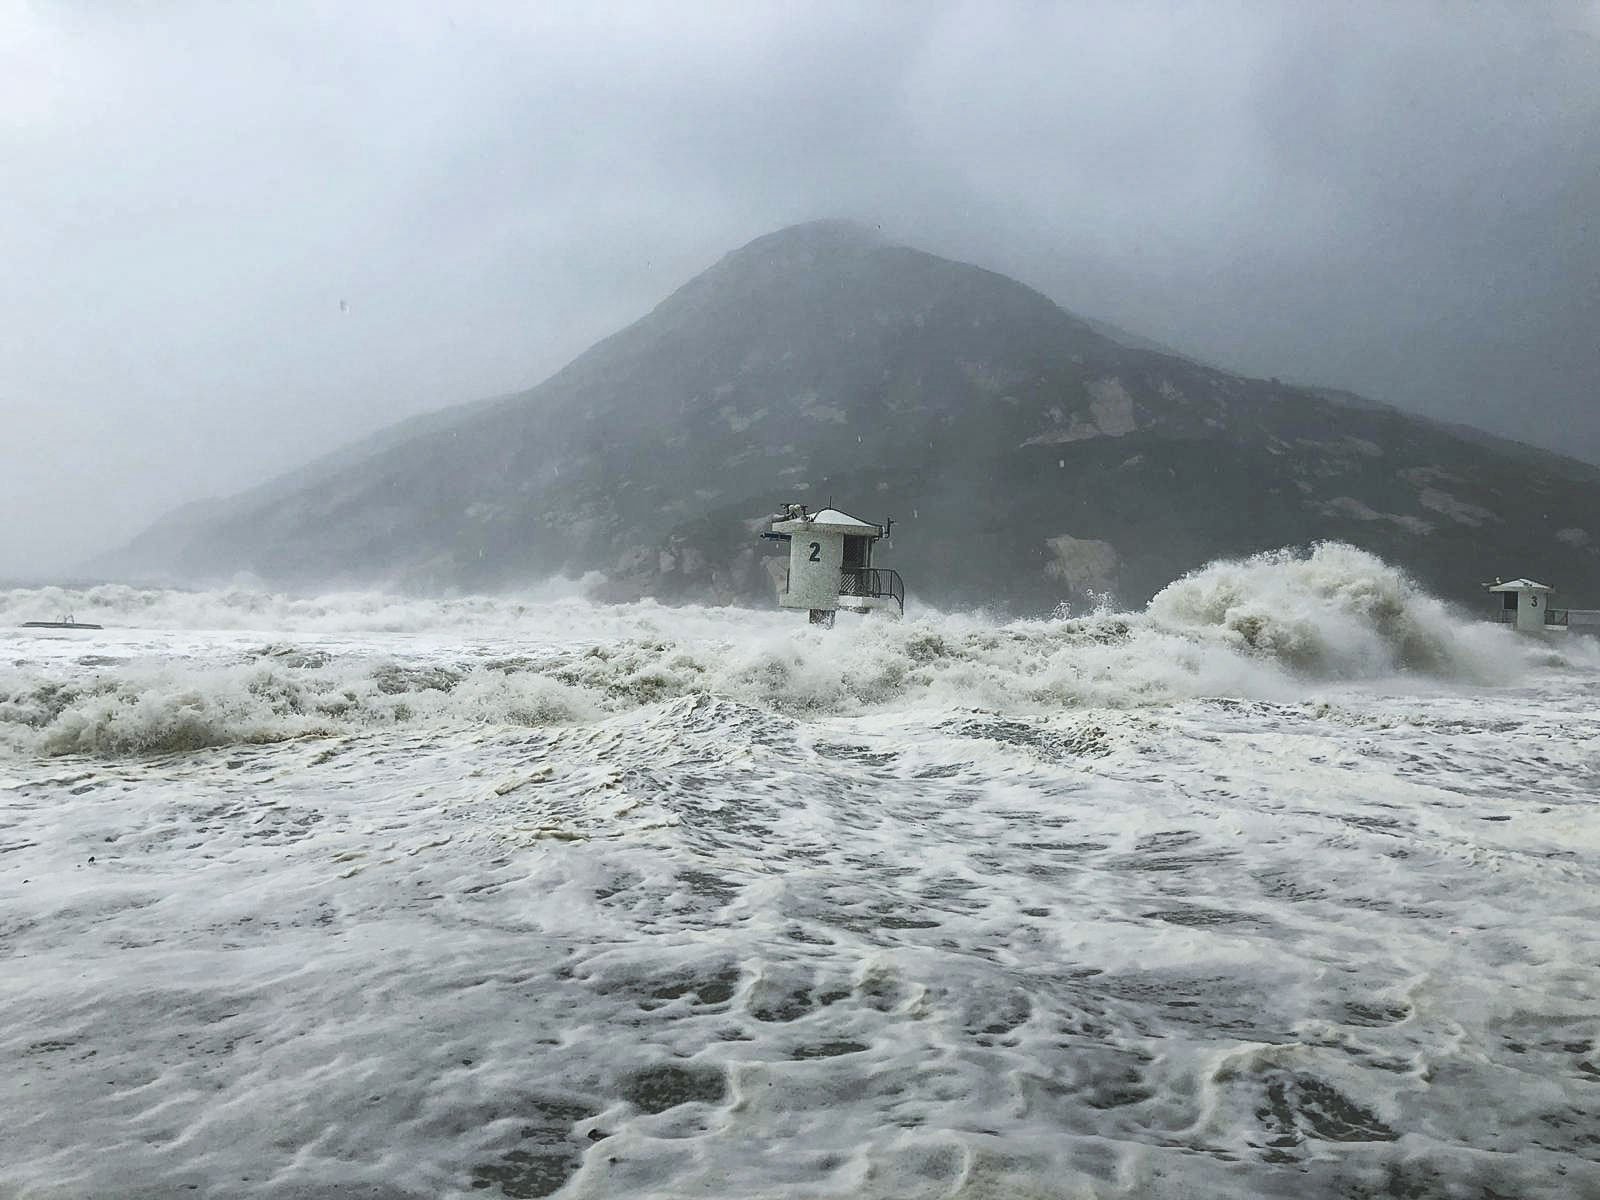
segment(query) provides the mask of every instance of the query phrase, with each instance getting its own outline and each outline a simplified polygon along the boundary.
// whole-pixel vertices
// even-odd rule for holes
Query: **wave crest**
[[[199,667],[186,665],[123,668],[99,673],[85,681],[64,683],[30,676],[0,684],[0,737],[19,749],[52,754],[124,755],[190,751],[224,745],[274,742],[310,735],[348,734],[411,724],[536,726],[590,718],[599,712],[592,696],[542,675],[477,668],[461,671],[432,667],[419,670],[390,663],[354,672],[336,667],[291,668],[276,664]]]
[[[1147,611],[1152,619],[1173,628],[1223,635],[1244,652],[1263,656],[1301,673],[1334,678],[1370,678],[1406,671],[1487,682],[1504,677],[1509,658],[1504,631],[1465,618],[1425,591],[1402,570],[1369,553],[1342,543],[1321,543],[1304,552],[1278,550],[1242,560],[1215,562],[1174,582],[1152,599]]]

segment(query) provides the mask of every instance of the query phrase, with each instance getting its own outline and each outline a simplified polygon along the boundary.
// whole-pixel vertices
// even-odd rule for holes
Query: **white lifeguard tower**
[[[1553,591],[1552,587],[1524,578],[1519,578],[1506,582],[1498,581],[1485,587],[1488,592],[1501,597],[1500,605],[1495,612],[1495,621],[1511,625],[1520,632],[1542,632],[1548,627],[1557,625],[1562,614],[1551,606]]]
[[[1554,592],[1551,587],[1524,577],[1504,582],[1498,579],[1492,584],[1484,585],[1487,592],[1501,598],[1493,616],[1497,622],[1511,625],[1520,632],[1562,632],[1581,630],[1587,633],[1600,632],[1600,609],[1562,609],[1554,606]]]
[[[780,606],[808,610],[811,623],[831,627],[837,608],[860,612],[883,611],[904,615],[904,586],[898,572],[872,566],[874,543],[888,536],[893,524],[891,519],[881,526],[860,520],[831,506],[813,514],[800,504],[788,504],[761,536],[790,544],[788,575],[779,589]]]

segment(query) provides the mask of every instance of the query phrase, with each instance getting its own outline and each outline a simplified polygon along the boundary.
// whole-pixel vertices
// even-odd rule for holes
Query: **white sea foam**
[[[994,623],[980,617],[931,613],[902,622],[845,617],[833,631],[803,625],[780,613],[730,615],[725,610],[479,598],[431,601],[360,595],[299,599],[253,593],[162,593],[102,587],[103,608],[156,622],[156,632],[111,630],[102,639],[33,641],[42,658],[0,671],[0,739],[49,753],[138,753],[366,730],[393,725],[532,724],[579,720],[692,693],[722,695],[778,712],[827,714],[887,707],[979,707],[1003,711],[1156,704],[1204,694],[1293,701],[1321,682],[1410,674],[1470,683],[1510,683],[1549,649],[1536,648],[1502,628],[1464,618],[1379,560],[1347,546],[1323,545],[1304,555],[1281,553],[1212,565],[1167,587],[1143,613]],[[251,630],[281,620],[272,636],[297,638],[263,645],[235,640],[238,662],[218,665],[215,641],[199,662],[184,658],[183,621],[199,620]],[[86,665],[81,650],[127,650],[120,661]],[[471,651],[440,633],[454,625],[476,640]],[[25,600],[12,593],[14,610],[42,609],[59,598]],[[414,665],[402,668],[380,645]]]
[[[1121,1200],[1510,1195],[1536,1200],[1600,1194],[1594,1153],[1600,820],[1596,662],[1579,642],[1539,642],[1460,618],[1366,556],[1329,549],[1214,566],[1175,584],[1145,612],[1003,624],[948,613],[814,630],[794,614],[510,601],[143,599],[167,626],[4,635],[0,672],[0,960],[0,1193],[25,1197],[439,1198],[757,1195],[836,1200],[1076,1195]]]
[[[274,742],[300,736],[360,732],[412,723],[441,725],[486,724],[509,726],[553,724],[597,715],[596,698],[540,675],[471,668],[459,672],[437,667],[406,668],[393,663],[367,666],[360,670],[300,669],[275,665],[169,666],[146,664],[100,672],[83,682],[31,681],[32,686],[0,685],[0,732],[15,746],[48,753],[130,754],[192,750],[215,745]]]

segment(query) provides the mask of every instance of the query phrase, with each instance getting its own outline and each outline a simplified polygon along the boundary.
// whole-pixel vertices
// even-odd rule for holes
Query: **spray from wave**
[[[266,646],[221,662],[214,652],[191,662],[141,658],[99,666],[31,664],[0,673],[0,743],[22,752],[120,755],[410,727],[523,726],[582,721],[688,695],[712,695],[796,717],[902,707],[1010,711],[1162,704],[1200,695],[1297,702],[1316,684],[1413,673],[1473,684],[1511,682],[1542,652],[1502,628],[1464,618],[1381,559],[1346,545],[1324,544],[1302,553],[1278,552],[1207,566],[1169,585],[1140,613],[994,623],[978,617],[936,614],[901,622],[868,619],[821,631],[782,615],[707,608],[664,609],[649,603],[602,608],[575,600],[407,600],[367,595],[296,600],[259,593],[171,593],[108,589],[128,614],[142,609],[171,622],[188,610],[258,623],[271,620],[336,639],[322,647]],[[536,653],[469,656],[465,644],[488,629],[538,644]],[[453,635],[393,652],[393,628]]]
[[[463,632],[469,630],[501,631],[525,628],[530,621],[569,608],[577,612],[591,607],[583,598],[590,578],[580,580],[554,579],[516,594],[443,598],[408,597],[377,591],[351,591],[305,596],[244,587],[215,590],[188,590],[108,584],[77,588],[52,587],[0,589],[0,630],[26,621],[53,620],[66,613],[108,626],[163,630],[243,630],[306,634]]]
[[[1423,591],[1405,572],[1366,552],[1342,543],[1321,543],[1304,553],[1280,549],[1241,561],[1215,562],[1178,580],[1155,596],[1146,610],[1153,621],[1164,626],[1219,635],[1241,651],[1271,660],[1298,672],[1333,678],[1372,678],[1402,671],[1491,683],[1505,678],[1508,660],[1506,631],[1460,617],[1450,606]]]

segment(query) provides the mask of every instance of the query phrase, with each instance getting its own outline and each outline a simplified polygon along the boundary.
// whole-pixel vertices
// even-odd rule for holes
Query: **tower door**
[[[856,570],[870,566],[870,553],[871,539],[864,536],[846,535],[844,539],[842,570]]]

